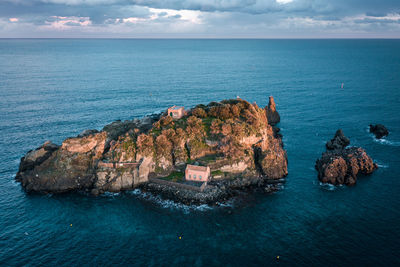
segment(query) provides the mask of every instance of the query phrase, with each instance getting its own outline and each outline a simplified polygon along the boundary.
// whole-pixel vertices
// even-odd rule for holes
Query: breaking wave
[[[377,160],[375,160],[375,162],[379,168],[388,168],[389,166]]]
[[[381,144],[385,145],[394,146],[400,146],[400,142],[396,141],[391,141],[384,138],[380,139],[375,139],[377,138],[373,137],[374,141]]]
[[[343,185],[335,185],[327,183],[318,182],[319,186],[324,190],[329,191],[333,191],[338,190],[338,189],[343,187]]]
[[[159,206],[163,208],[171,209],[182,210],[186,213],[187,213],[194,210],[199,211],[205,211],[213,209],[214,208],[210,206],[205,204],[199,205],[187,205],[180,203],[175,202],[171,200],[162,199],[161,197],[148,192],[144,192],[139,189],[135,189],[129,193],[141,199],[155,203]],[[217,206],[221,206],[223,205],[219,205]]]
[[[378,139],[373,135],[375,134],[370,133],[369,128],[368,126],[366,129],[366,131],[373,140],[374,142],[385,145],[394,146],[400,146],[400,142],[398,141],[392,141],[388,140],[385,138]]]

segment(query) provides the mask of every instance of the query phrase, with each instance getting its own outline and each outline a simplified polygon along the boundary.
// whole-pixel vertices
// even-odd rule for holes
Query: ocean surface
[[[350,266],[400,266],[400,40],[133,40],[41,39],[0,39],[0,266],[37,266],[41,265],[74,266],[78,265],[207,266],[303,265]],[[282,189],[276,193],[244,195],[215,207],[202,206],[198,207],[183,206],[135,191],[96,197],[79,194],[50,195],[26,194],[14,179],[21,158],[28,150],[36,148],[48,139],[60,144],[64,139],[91,128],[99,129],[117,119],[125,120],[164,110],[171,105],[191,106],[217,100],[240,97],[261,106],[267,105],[270,94],[274,96],[281,119],[280,125],[289,162],[289,174]],[[354,146],[362,146],[379,165],[379,169],[370,176],[360,178],[354,187],[320,185],[313,165],[323,151],[325,142],[332,138],[337,128],[341,128]],[[385,140],[377,141],[368,132],[369,123],[383,123],[391,132]]]

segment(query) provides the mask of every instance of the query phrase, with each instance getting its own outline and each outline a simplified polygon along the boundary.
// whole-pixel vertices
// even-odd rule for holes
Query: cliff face
[[[189,163],[196,161],[200,164],[210,166],[211,170],[224,172],[231,179],[239,176],[242,178],[260,176],[271,179],[278,179],[287,175],[287,157],[277,128],[273,128],[268,121],[269,114],[277,114],[273,98],[270,98],[270,107],[264,109],[240,99],[212,102],[207,105],[199,105],[188,111],[184,117],[176,120],[166,114],[149,116],[142,119],[122,122],[118,121],[104,127],[103,131],[88,130],[74,138],[67,138],[60,147],[48,142],[36,150],[27,153],[22,159],[16,178],[27,191],[54,192],[62,192],[76,190],[89,190],[95,194],[107,191],[116,191],[131,189],[139,184],[147,182],[149,176],[156,177],[166,176]]]

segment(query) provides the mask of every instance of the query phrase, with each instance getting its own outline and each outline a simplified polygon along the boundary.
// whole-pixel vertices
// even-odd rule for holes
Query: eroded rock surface
[[[315,167],[318,172],[318,178],[321,182],[336,185],[344,184],[347,185],[353,185],[357,183],[357,178],[360,174],[365,175],[371,174],[377,167],[377,166],[363,148],[353,147],[345,148],[350,144],[350,140],[344,136],[343,132],[339,129],[332,140],[328,141],[326,145],[327,151],[323,153],[321,158],[316,161]]]

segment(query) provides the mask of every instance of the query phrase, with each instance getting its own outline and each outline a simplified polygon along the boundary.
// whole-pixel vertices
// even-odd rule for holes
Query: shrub
[[[158,157],[164,157],[168,159],[171,157],[172,149],[172,144],[167,138],[165,135],[159,135],[156,139],[156,152]]]
[[[137,139],[137,143],[138,151],[145,156],[149,156],[152,155],[153,151],[153,143],[154,145],[153,137],[150,135],[142,134],[140,135],[139,135]]]
[[[207,115],[218,118],[222,120],[227,120],[225,119],[233,118],[232,114],[228,105],[225,105],[221,106],[217,106],[211,107]]]
[[[204,136],[205,134],[202,121],[201,119],[194,116],[190,116],[187,121],[188,127],[187,125],[186,131],[189,137],[192,138],[200,138]]]
[[[161,118],[160,121],[161,126],[166,126],[173,122],[173,118],[170,116],[165,116]]]
[[[207,114],[205,110],[201,108],[196,108],[192,111],[192,115],[197,117],[199,118],[203,118],[207,117]]]
[[[211,134],[216,135],[220,134],[221,133],[221,129],[222,121],[218,119],[214,119],[211,123],[210,129],[211,133]]]

